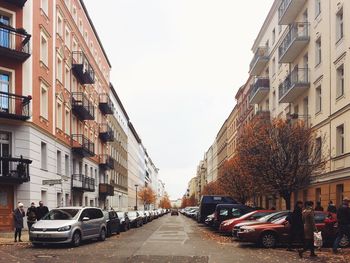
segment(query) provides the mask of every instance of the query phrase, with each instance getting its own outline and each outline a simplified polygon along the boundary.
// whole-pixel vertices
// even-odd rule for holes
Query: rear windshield
[[[41,219],[46,220],[71,220],[75,218],[79,211],[79,209],[53,209],[46,215]]]

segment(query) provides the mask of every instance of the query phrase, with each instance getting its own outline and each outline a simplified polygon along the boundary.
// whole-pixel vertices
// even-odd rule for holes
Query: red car
[[[270,223],[256,225],[246,226],[241,227],[238,233],[238,237],[241,241],[259,244],[263,247],[268,248],[272,248],[279,244],[288,242],[289,232],[289,227],[286,220],[286,216],[285,216]],[[327,242],[328,241],[334,239],[336,232],[336,228],[334,228],[334,223],[336,219],[336,214],[330,214],[327,212],[321,212],[317,211],[315,214],[315,220],[317,229],[322,232],[323,240]],[[345,244],[342,242],[342,246]]]
[[[268,214],[276,212],[277,211],[271,210],[256,210],[242,216],[238,218],[233,218],[222,222],[219,227],[219,231],[222,233],[231,235],[233,229],[235,225],[243,222],[244,221],[256,220]]]

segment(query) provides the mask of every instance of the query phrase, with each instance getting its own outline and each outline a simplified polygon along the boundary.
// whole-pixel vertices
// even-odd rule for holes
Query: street
[[[68,246],[53,246],[41,248],[35,248],[28,244],[0,246],[0,254],[1,262],[70,262],[97,262],[101,263],[106,262],[142,262],[146,263],[150,262],[155,263],[171,262],[178,263],[204,263],[208,262],[213,263],[240,262],[248,263],[251,262],[315,262],[329,262],[329,258],[320,256],[318,259],[308,260],[307,258],[302,260],[298,259],[296,252],[287,252],[283,249],[262,249],[246,244],[241,245],[236,242],[221,242],[211,237],[210,230],[183,216],[174,216],[166,215],[161,218],[145,225],[141,228],[133,229],[125,233],[121,233],[119,236],[115,235],[103,242],[88,242],[83,244],[77,248],[72,248]],[[335,262],[346,262],[341,260]]]

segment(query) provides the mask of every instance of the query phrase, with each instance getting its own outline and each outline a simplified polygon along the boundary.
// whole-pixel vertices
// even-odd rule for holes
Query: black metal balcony
[[[21,158],[4,157],[0,157],[0,183],[21,184],[25,182],[29,182],[30,180],[29,166],[32,162],[31,160],[27,159],[23,159],[21,155]]]
[[[114,141],[114,132],[111,127],[107,124],[100,124],[99,131],[99,137],[101,141],[106,142],[110,142]]]
[[[94,120],[95,118],[95,108],[93,104],[86,95],[82,92],[73,92],[72,95],[72,110],[75,115],[81,120]]]
[[[105,170],[115,169],[114,168],[114,164],[115,160],[110,156],[106,154],[104,154],[99,156],[100,161],[99,164],[100,169]]]
[[[291,103],[294,101],[303,93],[310,87],[309,73],[309,69],[307,68],[295,68],[286,78],[279,86],[279,102],[282,103]]]
[[[99,99],[99,108],[102,113],[102,114],[106,115],[107,114],[114,114],[114,106],[108,94],[100,94]]]
[[[72,144],[72,150],[74,153],[79,155],[83,157],[91,157],[95,156],[94,145],[95,144],[88,139],[88,138],[83,135],[79,134],[74,134],[71,136]]]
[[[113,185],[109,184],[102,183],[100,184],[99,185],[99,195],[102,197],[110,196],[114,196],[114,189]]]
[[[72,177],[72,188],[75,190],[86,192],[84,191],[93,192],[95,191],[95,179],[84,175],[82,174],[73,174]]]
[[[21,8],[24,6],[27,1],[28,0],[3,0],[6,2],[12,4]]]
[[[256,78],[254,83],[251,88],[250,99],[250,104],[257,104],[261,102],[268,94],[270,89],[270,83],[269,78]]]
[[[0,57],[8,58],[14,61],[23,62],[27,60],[30,56],[30,41],[31,35],[27,33],[24,29],[16,29],[4,24],[0,22]]]
[[[3,92],[0,91],[0,118],[19,120],[24,121],[29,119],[30,117],[30,104],[32,97],[30,96],[22,96],[14,94]]]
[[[72,61],[72,70],[74,74],[77,78],[81,84],[93,84],[95,81],[95,74],[93,69],[87,58],[83,52],[81,51],[76,51],[72,53],[73,60]]]
[[[279,24],[282,25],[287,25],[293,23],[305,4],[307,0],[282,0],[278,10],[279,20]]]
[[[261,46],[263,47],[258,47],[258,48],[250,64],[250,74],[253,75],[257,76],[261,74],[262,71],[267,64],[269,60],[269,50],[267,46]]]

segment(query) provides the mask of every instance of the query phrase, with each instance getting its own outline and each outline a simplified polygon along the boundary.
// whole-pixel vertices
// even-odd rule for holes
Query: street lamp
[[[136,190],[136,203],[135,210],[137,211],[138,204],[137,203],[137,194],[138,184],[135,184]]]

